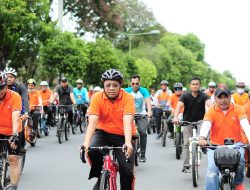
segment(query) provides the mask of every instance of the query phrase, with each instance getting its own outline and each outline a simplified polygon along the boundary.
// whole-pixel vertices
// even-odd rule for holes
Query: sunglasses
[[[131,83],[132,86],[137,85],[139,85],[139,83]]]
[[[184,89],[182,88],[174,88],[175,91],[182,91]]]

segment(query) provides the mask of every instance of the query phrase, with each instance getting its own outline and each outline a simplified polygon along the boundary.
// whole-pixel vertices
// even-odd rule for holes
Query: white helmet
[[[96,92],[101,91],[101,88],[99,86],[95,86],[97,87],[94,87],[94,91]]]
[[[4,73],[8,74],[12,74],[13,75],[16,77],[17,77],[17,71],[15,69],[10,67],[6,67],[4,70]]]
[[[216,87],[216,83],[212,81],[213,82],[209,82],[208,84],[208,87]]]
[[[46,81],[42,81],[40,84],[40,86],[48,86],[48,82]]]

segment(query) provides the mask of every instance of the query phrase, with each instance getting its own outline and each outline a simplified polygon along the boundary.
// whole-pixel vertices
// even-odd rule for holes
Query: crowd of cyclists
[[[125,148],[114,150],[119,167],[121,190],[134,190],[135,176],[134,168],[135,164],[135,141],[140,138],[140,162],[146,163],[147,134],[151,133],[150,122],[155,118],[156,132],[156,141],[162,137],[162,114],[166,110],[167,116],[168,138],[174,139],[174,125],[178,125],[181,121],[196,122],[203,120],[198,126],[199,142],[200,147],[210,144],[217,145],[223,145],[226,138],[232,138],[236,144],[247,144],[250,139],[250,106],[249,95],[245,90],[246,85],[242,82],[237,82],[235,91],[230,91],[225,84],[217,85],[212,81],[208,83],[208,88],[203,88],[200,78],[194,77],[190,80],[189,91],[178,80],[171,88],[167,80],[160,81],[159,90],[153,88],[149,89],[141,86],[141,79],[139,75],[133,75],[130,79],[130,87],[123,88],[124,77],[122,73],[115,69],[110,69],[104,72],[101,77],[103,88],[90,86],[88,90],[84,87],[83,79],[76,80],[76,87],[73,88],[65,77],[60,78],[60,83],[52,92],[46,80],[41,82],[38,90],[36,79],[27,80],[26,85],[16,82],[18,72],[13,68],[7,68],[0,72],[0,139],[9,138],[8,149],[8,158],[10,165],[10,183],[5,190],[17,190],[20,175],[19,156],[21,151],[26,151],[25,138],[25,127],[32,117],[31,125],[34,130],[39,130],[39,122],[43,113],[48,115],[46,126],[55,126],[54,120],[57,115],[58,105],[66,107],[70,125],[74,126],[76,118],[74,108],[81,110],[84,116],[88,116],[88,122],[87,129],[82,146],[87,154],[91,164],[89,179],[96,177],[97,181],[93,189],[100,190],[103,161],[103,154],[96,149],[88,151],[90,147],[112,146]],[[208,164],[205,190],[219,190],[219,171],[214,161],[214,150],[203,150],[208,158]],[[183,154],[184,158],[183,167],[180,171],[190,174],[189,149],[189,139],[193,134],[192,125],[183,127]],[[241,190],[245,189],[243,184],[245,168],[244,148],[240,148],[241,158],[234,182],[236,190]],[[48,135],[49,129],[44,133]],[[39,131],[36,135],[39,139]]]

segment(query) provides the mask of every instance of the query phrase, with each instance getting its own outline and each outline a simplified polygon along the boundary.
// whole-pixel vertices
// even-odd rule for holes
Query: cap
[[[63,77],[61,78],[61,82],[67,82],[67,78]]]
[[[230,95],[231,94],[229,89],[225,87],[220,87],[216,89],[215,96],[217,97],[222,93],[227,93],[225,94]]]

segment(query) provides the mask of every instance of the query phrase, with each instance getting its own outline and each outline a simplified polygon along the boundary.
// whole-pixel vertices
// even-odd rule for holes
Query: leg
[[[170,133],[169,137],[172,138],[174,137],[174,126],[172,122],[173,118],[173,115],[172,114],[168,117],[167,121],[167,125]]]
[[[234,183],[235,181],[235,185],[242,184],[244,180],[245,166],[244,152],[244,148],[240,148],[239,150],[241,155],[239,167],[238,165],[238,169],[236,173],[235,179]]]
[[[160,108],[156,108],[156,124],[157,134],[160,134],[161,122],[162,110]]]
[[[38,125],[41,113],[40,115],[40,111],[36,110],[35,109],[32,113],[33,117],[32,116],[33,124],[32,126],[35,131],[38,129]]]
[[[183,136],[184,144],[184,163],[183,165],[187,167],[190,167],[189,160],[189,139],[192,135],[192,126],[184,126]]]
[[[208,164],[206,180],[205,190],[218,190],[219,188],[219,171],[216,165],[215,166],[214,157],[214,150],[212,150],[208,149]]]
[[[72,105],[71,105],[67,106],[68,119],[70,124],[72,125],[73,123],[73,112]]]
[[[147,118],[142,118],[137,120],[138,127],[138,131],[140,135],[140,140],[141,152],[141,156],[144,160],[145,158],[146,149],[147,141],[147,131],[146,133],[147,129],[148,122]]]

